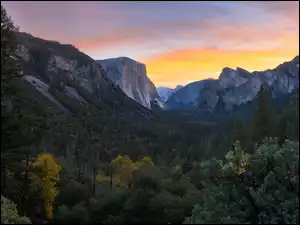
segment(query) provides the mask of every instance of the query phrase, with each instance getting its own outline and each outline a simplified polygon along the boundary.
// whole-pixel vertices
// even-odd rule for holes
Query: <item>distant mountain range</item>
[[[120,111],[127,111],[131,116],[136,113],[145,117],[153,117],[151,109],[157,108],[167,110],[171,109],[182,110],[213,111],[221,105],[223,111],[229,111],[235,107],[254,99],[261,85],[272,91],[273,97],[279,96],[290,93],[299,88],[299,55],[289,62],[285,62],[274,69],[258,72],[249,72],[241,68],[234,69],[228,68],[223,69],[218,79],[209,79],[193,82],[183,87],[179,85],[174,89],[163,87],[156,88],[152,81],[147,77],[145,65],[126,57],[122,57],[103,60],[94,60],[71,45],[63,45],[57,42],[44,40],[25,33],[18,33],[19,51],[26,80],[31,83],[38,84],[40,92],[62,108],[62,104],[53,96],[47,91],[51,86],[56,85],[63,87],[62,92],[66,95],[78,100],[84,104],[90,103],[83,92],[88,93],[98,102],[107,104]]]
[[[224,68],[221,73],[218,79],[215,80],[211,79],[203,80],[191,83],[182,88],[170,97],[165,103],[165,109],[193,109],[203,111],[213,111],[221,102],[225,111],[229,111],[234,107],[253,100],[262,84],[267,89],[272,91],[273,98],[277,96],[290,93],[299,88],[299,56],[297,56],[292,60],[284,63],[271,70],[249,72],[241,68],[237,68],[236,70],[229,68]]]
[[[159,96],[162,101],[165,102],[169,99],[172,95],[183,87],[182,85],[177,85],[174,89],[165,87],[158,87],[157,90]]]

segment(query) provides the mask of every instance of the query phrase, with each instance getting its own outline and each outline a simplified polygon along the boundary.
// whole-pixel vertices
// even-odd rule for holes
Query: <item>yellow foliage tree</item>
[[[57,187],[56,186],[59,180],[59,173],[61,168],[60,167],[55,161],[52,155],[48,153],[43,153],[37,156],[37,158],[31,165],[36,171],[37,176],[40,178],[41,182],[40,186],[41,186],[43,202],[45,211],[45,215],[47,219],[52,219],[53,217],[53,205],[54,199],[58,193]]]
[[[151,158],[152,157],[146,156],[144,157],[140,160],[134,163],[134,169],[138,169],[145,166],[153,166],[153,162]]]
[[[112,159],[112,164],[115,165],[116,171],[118,175],[117,175],[116,179],[120,181],[121,180],[125,181],[127,184],[129,189],[130,187],[130,183],[131,175],[134,169],[132,160],[126,155],[125,156],[119,155],[113,160]]]
[[[240,175],[244,173],[245,172],[249,162],[250,156],[249,154],[245,153],[242,149],[239,141],[237,140],[234,144],[234,149],[230,151],[226,154],[224,162],[223,169],[226,172],[231,172]]]
[[[128,186],[129,189],[131,185],[131,183],[132,173],[136,170],[142,167],[147,166],[153,166],[153,163],[151,158],[147,156],[143,157],[141,160],[134,162],[126,155],[125,156],[119,155],[113,160],[112,159],[112,164],[116,166],[116,171],[118,174],[116,179],[120,182],[122,180],[126,182]]]

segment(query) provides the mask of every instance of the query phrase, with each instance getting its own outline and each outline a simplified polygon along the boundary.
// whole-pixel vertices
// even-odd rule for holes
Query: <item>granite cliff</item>
[[[102,66],[106,73],[108,77],[114,84],[119,86],[127,96],[144,106],[150,109],[151,108],[151,104],[154,100],[159,99],[159,97],[155,86],[152,82],[147,76],[146,70],[146,66],[143,64],[126,57],[121,57],[117,58],[114,58],[102,60],[96,60]]]

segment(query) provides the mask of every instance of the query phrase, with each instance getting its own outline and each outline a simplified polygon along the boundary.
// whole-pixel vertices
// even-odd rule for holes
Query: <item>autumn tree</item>
[[[153,164],[152,160],[150,157],[146,156],[141,159],[141,160],[134,162],[126,155],[125,156],[119,155],[112,161],[112,164],[115,165],[116,170],[117,174],[117,180],[124,181],[127,185],[129,189],[131,187],[132,175],[134,171],[140,168],[147,166],[152,166]]]
[[[43,201],[46,219],[52,219],[53,207],[54,198],[55,198],[58,193],[57,186],[59,179],[60,166],[56,163],[52,155],[47,153],[43,153],[39,155],[38,155],[37,159],[31,164],[32,169],[33,168],[39,179],[39,182],[36,182],[36,185],[38,185],[41,191],[41,194]]]
[[[131,159],[126,155],[125,156],[119,155],[113,161],[112,159],[112,164],[115,165],[116,170],[117,174],[116,179],[118,184],[121,180],[124,181],[127,185],[129,189],[130,187],[130,183],[131,175],[133,171],[133,163]]]

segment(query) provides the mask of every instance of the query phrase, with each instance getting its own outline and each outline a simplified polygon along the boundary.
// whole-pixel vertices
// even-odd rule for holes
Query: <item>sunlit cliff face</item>
[[[14,22],[20,26],[20,30],[45,39],[56,40],[62,43],[72,44],[95,59],[102,59],[122,56],[126,56],[146,64],[148,77],[158,86],[174,87],[178,84],[186,84],[193,81],[209,78],[217,78],[224,67],[241,67],[250,71],[272,69],[281,63],[292,59],[299,54],[299,2],[196,2],[85,2],[1,2]]]

